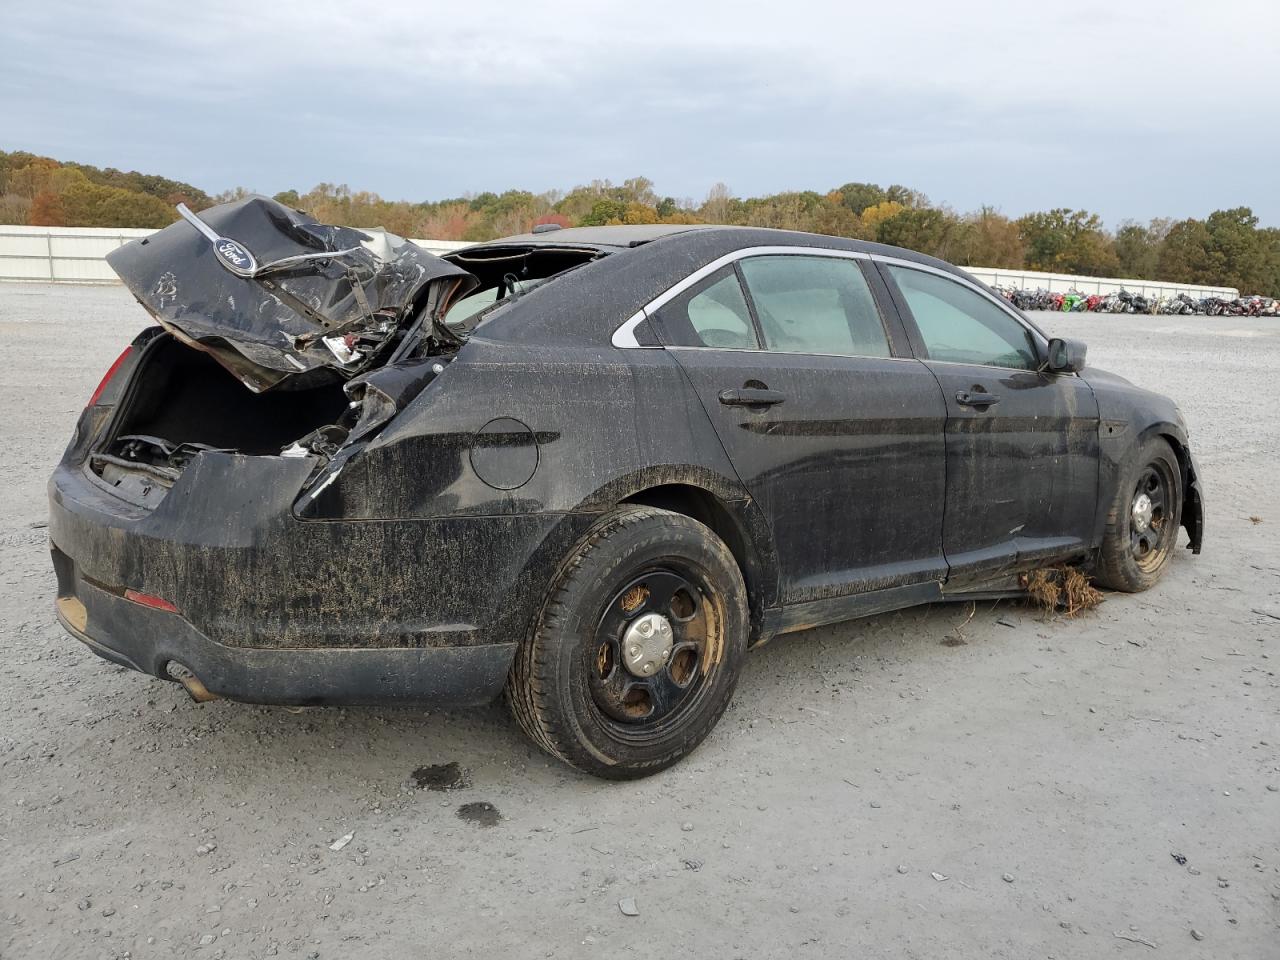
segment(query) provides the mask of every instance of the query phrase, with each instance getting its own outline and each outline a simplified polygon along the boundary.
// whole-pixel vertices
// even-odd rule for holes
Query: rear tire
[[[693,750],[710,732],[730,702],[746,654],[748,623],[746,592],[741,573],[729,549],[707,526],[682,515],[650,507],[628,506],[611,513],[595,526],[560,569],[537,618],[515,658],[505,695],[516,721],[540,748],[582,771],[608,779],[637,779],[665,769]]]
[[[1165,572],[1177,541],[1181,518],[1183,488],[1181,468],[1169,442],[1156,436],[1144,442],[1125,470],[1109,510],[1099,561],[1097,582],[1106,587],[1125,592],[1141,592],[1153,586]]]

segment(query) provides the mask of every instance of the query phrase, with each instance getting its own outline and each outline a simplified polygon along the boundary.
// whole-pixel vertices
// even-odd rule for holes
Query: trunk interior
[[[340,381],[309,389],[253,393],[207,353],[191,348],[168,336],[151,351],[144,368],[140,369],[115,435],[150,435],[176,444],[198,444],[255,455],[278,454],[282,449],[320,426],[336,422],[348,403]]]
[[[340,381],[310,388],[253,393],[207,353],[187,346],[168,335],[151,345],[126,394],[115,425],[91,458],[91,468],[129,500],[153,505],[162,498],[151,491],[157,485],[167,489],[192,457],[205,450],[233,451],[250,455],[279,455],[283,450],[319,428],[336,423],[348,405]]]

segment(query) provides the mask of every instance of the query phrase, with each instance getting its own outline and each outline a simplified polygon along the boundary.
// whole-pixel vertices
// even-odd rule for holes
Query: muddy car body
[[[469,247],[443,260],[369,233],[338,232],[260,198],[205,211],[115,255],[112,263],[159,324],[140,335],[93,397],[49,486],[59,620],[105,659],[186,685],[195,695],[284,704],[485,703],[507,689],[517,718],[540,745],[580,767],[605,776],[637,776],[670,764],[704,737],[727,704],[745,649],[781,633],[930,601],[1018,593],[1020,574],[1049,564],[1080,563],[1119,589],[1143,589],[1162,572],[1181,524],[1197,553],[1203,534],[1202,494],[1184,423],[1172,401],[1083,366],[1083,345],[1048,338],[1011,306],[955,267],[908,251],[838,238],[748,228],[604,227],[538,233]],[[975,322],[973,343],[941,343],[939,330]]]

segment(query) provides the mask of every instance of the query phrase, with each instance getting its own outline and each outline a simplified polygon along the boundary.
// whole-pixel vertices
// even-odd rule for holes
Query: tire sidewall
[[[1181,465],[1167,440],[1161,437],[1151,437],[1140,446],[1122,474],[1123,478],[1114,502],[1104,550],[1104,564],[1108,584],[1118,589],[1138,591],[1147,589],[1159,580],[1169,565],[1176,546],[1180,526],[1184,484]],[[1172,485],[1169,495],[1170,507],[1165,521],[1173,526],[1172,539],[1156,567],[1145,569],[1139,565],[1130,548],[1130,509],[1137,483],[1146,467],[1157,460],[1165,461]]]
[[[748,622],[746,598],[740,571],[727,547],[708,527],[682,515],[653,511],[654,516],[620,527],[587,548],[579,563],[555,588],[561,613],[538,624],[544,640],[554,644],[555,692],[573,746],[581,753],[570,761],[604,776],[634,777],[666,767],[694,748],[708,734],[729,704],[745,656]],[[626,581],[671,559],[692,568],[702,582],[704,604],[710,602],[721,625],[721,656],[678,724],[643,742],[616,737],[591,694],[584,651],[595,647],[597,619]]]

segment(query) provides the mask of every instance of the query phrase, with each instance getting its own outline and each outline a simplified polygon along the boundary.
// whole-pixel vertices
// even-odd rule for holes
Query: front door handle
[[[727,389],[720,392],[718,398],[720,403],[729,406],[769,406],[781,403],[785,400],[785,395],[777,391],[763,388],[753,388],[745,387],[738,389]]]
[[[985,408],[1000,402],[1000,396],[992,394],[979,392],[958,391],[955,396],[956,402],[963,406],[970,406],[980,408]]]

